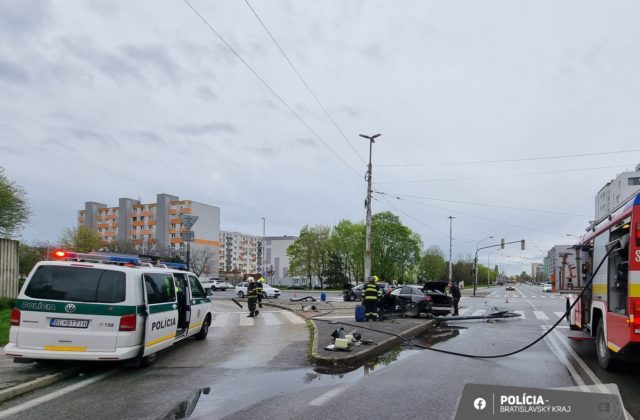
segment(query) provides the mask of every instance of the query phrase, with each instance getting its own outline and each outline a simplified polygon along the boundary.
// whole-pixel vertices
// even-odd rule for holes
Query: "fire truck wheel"
[[[597,327],[596,340],[596,346],[598,358],[599,365],[604,369],[608,369],[612,367],[613,357],[613,352],[608,348],[605,336],[604,325],[603,321],[604,320],[600,319]]]

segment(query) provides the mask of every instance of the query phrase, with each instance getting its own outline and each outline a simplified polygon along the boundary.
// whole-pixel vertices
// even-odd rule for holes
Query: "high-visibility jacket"
[[[378,297],[381,298],[383,297],[384,293],[384,289],[383,285],[379,282],[377,282],[375,283],[378,290]]]
[[[255,283],[249,283],[249,285],[247,287],[247,298],[250,299],[252,298],[257,299],[257,287]]]
[[[367,300],[378,300],[379,296],[378,292],[379,290],[375,282],[368,282],[364,288],[364,299]]]

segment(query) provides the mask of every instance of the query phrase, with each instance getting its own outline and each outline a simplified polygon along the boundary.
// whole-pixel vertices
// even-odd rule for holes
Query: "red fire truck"
[[[575,245],[576,265],[577,270],[576,283],[571,290],[567,290],[567,285],[559,284],[561,293],[567,295],[567,310],[575,302],[568,319],[571,329],[583,331],[595,339],[599,364],[606,369],[610,368],[612,361],[619,358],[639,347],[640,339],[640,194],[636,194],[607,216],[593,222],[579,244]]]

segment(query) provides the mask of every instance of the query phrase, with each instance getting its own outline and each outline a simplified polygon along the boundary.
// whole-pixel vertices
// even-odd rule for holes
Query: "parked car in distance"
[[[547,282],[543,284],[543,288],[542,291],[545,292],[552,292],[552,284],[551,282]]]
[[[508,291],[510,290],[515,291],[515,285],[513,283],[509,283],[508,285],[507,283],[506,290]]]
[[[280,295],[280,290],[269,285],[263,282],[262,286],[263,290],[262,294],[264,298],[278,298]],[[240,298],[244,298],[247,293],[248,282],[242,282],[235,285],[234,293]]]
[[[213,291],[219,290],[224,291],[227,289],[233,289],[234,286],[229,283],[216,278],[209,278],[204,281],[200,281],[205,289],[210,289]]]
[[[350,287],[345,287],[343,291],[343,297],[344,301],[358,301],[362,299],[362,291],[366,283],[362,283],[356,286],[348,285]],[[383,282],[379,282],[378,284],[383,290],[383,294],[387,294],[391,290],[391,286],[387,283]]]
[[[422,290],[424,293],[432,298],[433,306],[432,310],[433,314],[439,316],[451,313],[453,301],[453,298],[446,293],[446,287],[448,286],[448,282],[444,281],[427,281],[423,286]]]

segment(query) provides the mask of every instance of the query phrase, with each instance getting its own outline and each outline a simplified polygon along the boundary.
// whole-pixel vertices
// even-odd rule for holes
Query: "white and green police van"
[[[10,318],[9,342],[3,350],[15,359],[32,360],[65,360],[112,361],[131,360],[143,366],[153,363],[159,351],[189,337],[205,340],[212,320],[212,302],[195,274],[180,270],[143,264],[135,257],[55,251],[54,256],[61,260],[40,262],[32,270],[20,292]]]

